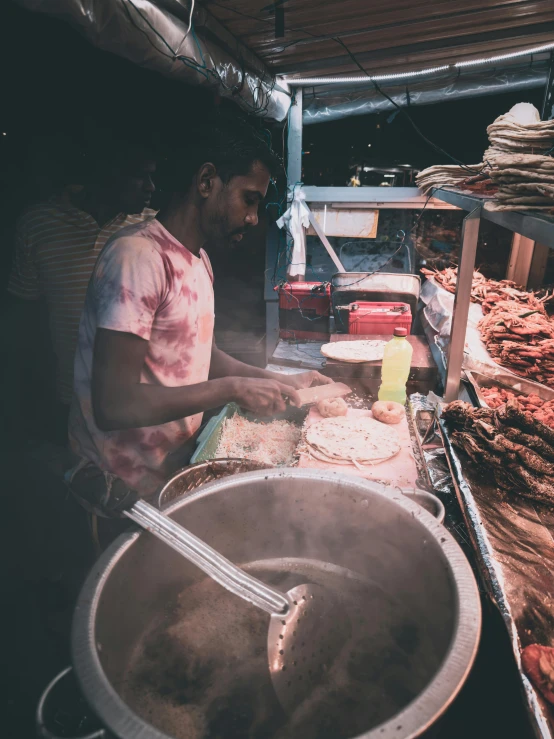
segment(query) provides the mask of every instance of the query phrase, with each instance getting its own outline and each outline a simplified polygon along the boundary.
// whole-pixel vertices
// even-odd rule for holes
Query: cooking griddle
[[[415,459],[412,450],[411,437],[407,421],[405,417],[399,424],[392,425],[399,435],[401,450],[395,457],[370,467],[358,468],[352,464],[336,464],[312,458],[306,454],[301,454],[298,465],[301,468],[311,468],[324,469],[335,472],[359,476],[371,480],[382,482],[389,485],[412,488],[416,486],[416,482],[418,475]],[[315,407],[310,410],[305,423],[307,427],[324,419]],[[371,411],[348,408],[347,418],[372,417]]]

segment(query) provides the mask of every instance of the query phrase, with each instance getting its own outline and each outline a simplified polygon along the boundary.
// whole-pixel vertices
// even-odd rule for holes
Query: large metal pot
[[[356,735],[365,739],[401,739],[418,736],[442,714],[461,688],[473,663],[480,635],[480,603],[476,584],[467,560],[449,533],[428,512],[402,494],[361,479],[324,471],[291,469],[252,472],[218,480],[177,501],[165,511],[236,563],[284,558],[331,563],[375,584],[376,590],[396,599],[402,614],[398,621],[405,647],[406,675],[420,675],[414,698],[400,683],[393,688],[400,697],[397,711],[376,725],[368,706],[367,726]],[[144,702],[130,698],[126,689],[130,663],[145,632],[182,593],[205,576],[149,534],[137,532],[121,536],[97,563],[82,591],[75,614],[72,643],[74,668],[87,700],[102,722],[120,739],[166,739],[171,733],[161,730],[159,718],[146,718]],[[389,680],[386,651],[392,647],[381,638],[374,643],[376,667],[372,681]],[[375,615],[386,605],[375,598]]]

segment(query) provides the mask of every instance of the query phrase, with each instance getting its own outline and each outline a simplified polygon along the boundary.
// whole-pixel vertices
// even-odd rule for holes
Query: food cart
[[[546,249],[554,248],[554,217],[540,214],[487,210],[489,197],[438,187],[428,196],[414,187],[314,187],[302,182],[302,129],[304,117],[345,114],[352,102],[345,98],[330,104],[324,93],[304,104],[304,89],[319,83],[309,78],[271,79],[263,65],[220,26],[234,10],[226,7],[217,22],[202,7],[204,37],[194,45],[192,7],[188,27],[164,9],[165,32],[172,31],[170,63],[163,61],[166,74],[178,69],[182,45],[190,55],[184,77],[200,75],[212,82],[214,75],[227,96],[237,95],[242,107],[288,121],[287,204],[302,214],[307,232],[318,238],[334,268],[331,282],[305,286],[305,253],[285,284],[273,285],[270,276],[279,251],[276,230],[269,234],[266,253],[267,367],[285,373],[317,368],[353,390],[349,411],[352,422],[369,418],[380,379],[381,359],[353,363],[325,358],[322,346],[361,340],[384,343],[392,332],[371,330],[372,320],[359,321],[368,303],[408,305],[413,355],[406,416],[398,423],[395,453],[375,464],[358,464],[367,457],[324,461],[311,449],[295,446],[298,475],[267,470],[269,463],[249,458],[246,447],[238,460],[221,451],[222,436],[228,423],[241,417],[239,408],[226,407],[204,430],[191,466],[167,483],[160,495],[160,506],[194,529],[194,511],[199,532],[206,534],[215,526],[217,543],[239,562],[246,556],[242,541],[260,529],[265,507],[247,495],[246,515],[238,516],[229,503],[215,507],[203,485],[210,481],[225,493],[242,479],[264,483],[285,476],[289,514],[299,502],[314,506],[306,491],[311,483],[334,499],[355,540],[364,535],[356,505],[346,516],[335,488],[337,476],[361,510],[367,498],[357,496],[351,475],[382,485],[400,500],[398,507],[421,519],[445,550],[452,546],[449,537],[432,518],[445,519],[446,526],[471,558],[475,554],[480,580],[507,627],[533,731],[543,739],[554,736],[554,710],[524,671],[520,651],[529,644],[551,645],[554,622],[552,606],[554,596],[552,528],[554,521],[549,507],[515,495],[505,495],[477,462],[460,451],[445,405],[463,398],[476,406],[486,401],[485,387],[505,389],[520,397],[539,390],[474,358],[473,346],[468,341],[477,242],[481,220],[505,227],[514,233],[509,279],[525,286],[540,273]],[[168,737],[171,716],[159,732],[150,728],[123,704],[103,670],[125,691],[126,650],[135,649],[131,636],[140,630],[140,608],[129,607],[126,585],[132,580],[144,611],[156,599],[155,585],[175,592],[177,564],[146,537],[133,533],[98,564],[82,596],[74,632],[75,663],[88,700],[121,736]],[[405,273],[347,271],[328,237],[375,236],[379,212],[392,209],[419,211],[430,209],[459,209],[467,213],[462,228],[456,286],[450,314],[439,296],[449,329],[432,324],[433,308],[425,310],[443,289],[436,279],[425,296],[413,268]],[[444,710],[463,682],[472,663],[479,631],[478,607],[465,569],[456,581],[458,599],[466,595],[474,610],[469,614],[463,597],[458,620],[472,637],[461,650],[464,662],[448,683],[448,692],[426,707],[429,725]],[[300,442],[310,444],[309,431],[323,421],[319,410],[312,408],[299,418],[295,409],[286,418],[272,419],[272,435],[285,424],[297,424]],[[552,46],[541,31],[539,47],[504,41],[495,46],[497,53],[513,49],[515,56],[545,54]],[[387,726],[385,737],[419,736],[423,726],[408,715],[410,723]],[[295,317],[288,315],[287,296],[303,306],[310,300],[327,302],[324,311],[312,306]],[[293,527],[272,487],[265,504]],[[144,16],[132,3],[143,37],[153,28],[147,2]],[[375,110],[374,88],[362,95],[357,113]],[[225,40],[206,63],[207,41]],[[547,99],[551,104],[552,70],[540,69],[540,83],[548,70]],[[274,3],[276,29],[282,21],[282,3]],[[265,528],[260,536],[265,545],[278,546]],[[118,48],[119,36],[104,39],[105,48]],[[411,496],[431,513],[419,513],[415,503],[400,499]],[[136,572],[145,573],[149,587],[142,590]],[[210,515],[195,514],[204,497]],[[161,685],[160,691],[176,692],[175,682]],[[439,558],[421,561],[431,572]],[[233,523],[232,532],[220,523],[227,515]],[[161,66],[149,46],[150,66]],[[409,19],[404,19],[405,42],[411,33]],[[448,58],[443,69],[463,68]],[[459,549],[448,552],[458,567]],[[164,645],[162,640],[154,645],[155,659]],[[330,536],[334,557],[340,544]],[[126,23],[120,9],[115,15],[118,23]],[[453,608],[444,593],[445,613]],[[289,240],[289,251],[303,248]],[[250,469],[251,478],[234,477]],[[405,232],[399,244],[409,247]],[[538,396],[547,403],[547,388]],[[74,2],[73,12],[78,16],[80,3]],[[170,663],[170,649],[162,656]],[[489,81],[489,92],[499,80]],[[371,737],[380,729],[371,725]],[[218,66],[227,71],[219,78]],[[440,89],[431,92],[440,100]],[[407,91],[394,95],[399,101]],[[341,540],[344,551],[350,542]]]

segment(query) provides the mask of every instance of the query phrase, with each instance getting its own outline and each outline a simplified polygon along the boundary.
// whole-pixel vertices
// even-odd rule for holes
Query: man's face
[[[114,199],[117,203],[119,211],[128,214],[140,214],[145,208],[150,206],[151,198],[155,188],[153,181],[153,176],[156,170],[156,165],[154,160],[145,157],[131,163],[114,173],[114,178],[111,185]]]
[[[248,174],[233,176],[226,185],[218,176],[213,180],[213,189],[206,199],[202,215],[202,228],[211,243],[216,244],[228,245],[240,241],[247,230],[258,223],[258,210],[260,202],[265,198],[270,180],[270,174],[267,168],[261,162],[255,161]]]

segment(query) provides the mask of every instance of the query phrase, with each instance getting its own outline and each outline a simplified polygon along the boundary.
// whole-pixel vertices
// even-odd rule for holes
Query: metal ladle
[[[231,592],[270,614],[267,645],[269,671],[275,692],[283,708],[289,715],[318,687],[323,683],[330,668],[350,636],[350,623],[336,596],[321,585],[311,584],[299,585],[284,593],[266,584],[242,570],[190,532],[143,500],[138,500],[125,514],[142,528],[147,530],[198,567],[214,580]]]

